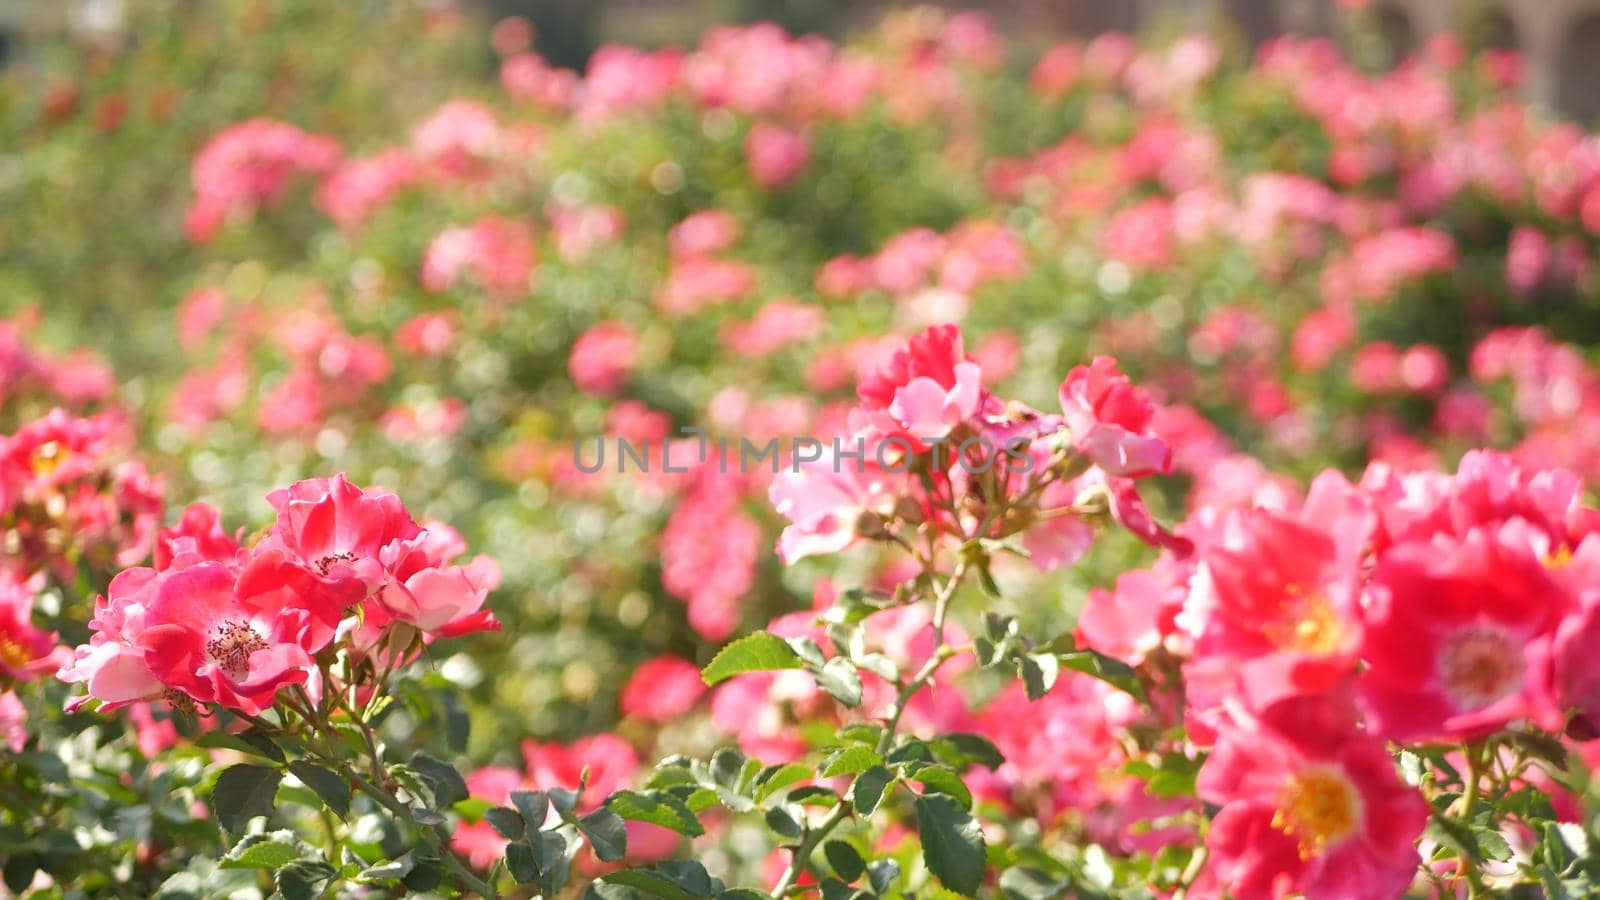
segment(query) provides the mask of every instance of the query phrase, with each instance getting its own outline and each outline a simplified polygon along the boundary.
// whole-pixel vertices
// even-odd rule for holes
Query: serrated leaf
[[[588,840],[598,858],[603,862],[610,862],[622,859],[626,852],[627,838],[625,825],[621,817],[613,811],[602,807],[580,818],[578,822],[579,829]]]
[[[1071,886],[1070,882],[1059,880],[1039,870],[1023,867],[1012,867],[1001,873],[999,884],[1002,895],[1009,900],[1057,900],[1067,896]]]
[[[1513,851],[1503,835],[1496,829],[1488,827],[1475,825],[1472,829],[1478,848],[1484,858],[1495,861],[1503,861],[1510,860],[1513,855]]]
[[[841,749],[828,758],[821,773],[825,777],[831,777],[845,775],[851,776],[859,774],[873,767],[882,765],[883,759],[876,751],[864,746],[856,745]]]
[[[1084,674],[1088,674],[1140,699],[1145,699],[1144,689],[1133,669],[1124,662],[1094,651],[1085,649],[1059,654],[1058,658],[1061,665]]]
[[[726,645],[701,672],[702,679],[709,685],[715,685],[737,675],[750,672],[802,668],[801,659],[788,642],[777,636],[765,631],[754,633]]]
[[[830,807],[836,805],[838,801],[838,793],[825,785],[808,785],[791,790],[787,797],[787,802],[819,807]]]
[[[415,753],[409,761],[409,765],[431,784],[435,805],[441,808],[448,807],[470,795],[463,776],[453,765],[423,753]]]
[[[543,791],[513,791],[510,796],[513,806],[522,817],[528,828],[535,830],[541,829],[548,818],[549,806],[548,795]]]
[[[788,810],[780,806],[768,810],[765,816],[765,820],[769,828],[776,833],[785,837],[798,838],[803,832],[802,826]]]
[[[886,894],[900,876],[900,867],[898,862],[892,859],[885,859],[872,862],[867,867],[869,883],[876,894]]]
[[[938,794],[923,794],[916,799],[915,805],[924,858],[928,868],[946,888],[966,896],[975,896],[982,883],[986,862],[985,840],[979,824],[949,798]]]
[[[855,657],[855,662],[860,669],[871,673],[892,684],[898,682],[901,674],[899,665],[886,655],[879,653],[867,653]]]
[[[304,760],[297,760],[289,764],[289,770],[302,782],[312,789],[328,808],[342,819],[348,815],[352,794],[351,787],[344,777],[328,769]]]
[[[859,775],[852,786],[850,794],[851,802],[858,814],[865,816],[871,815],[877,808],[888,785],[896,779],[893,772],[882,766],[877,766],[867,770]]]
[[[734,748],[722,748],[712,756],[710,767],[711,776],[715,784],[724,787],[735,787],[743,770],[746,758],[742,752]]]
[[[814,675],[817,685],[847,707],[853,708],[860,705],[863,689],[861,679],[853,664],[841,656],[827,661]]]
[[[535,882],[541,873],[533,848],[523,840],[507,844],[505,852],[506,868],[518,883],[527,884]]]
[[[551,806],[555,808],[559,814],[565,817],[575,809],[579,798],[579,792],[571,789],[553,787],[546,790]]]
[[[512,809],[504,807],[492,807],[485,812],[484,817],[497,833],[508,840],[519,840],[526,834],[527,824],[522,815]]]
[[[284,762],[286,757],[283,751],[271,738],[252,729],[238,734],[231,733],[221,730],[206,732],[195,739],[194,746],[211,749],[229,749],[268,759],[280,763]]]
[[[824,854],[836,875],[843,881],[847,883],[853,882],[865,873],[865,863],[860,854],[854,846],[842,840],[830,840],[823,846]]]
[[[274,810],[274,798],[282,777],[282,770],[249,764],[237,764],[224,770],[215,783],[211,798],[212,806],[218,822],[225,830],[235,833],[241,832],[251,818],[258,816],[270,817]]]
[[[286,864],[275,872],[274,879],[279,892],[285,900],[312,900],[322,893],[324,885],[338,874],[336,869],[324,860],[318,859],[297,859]]]
[[[948,796],[957,801],[963,809],[970,810],[972,803],[972,795],[960,776],[952,770],[939,766],[922,766],[909,773],[910,780],[923,784],[931,790]]]
[[[356,879],[360,881],[375,882],[397,880],[409,874],[415,866],[416,861],[413,853],[409,851],[404,854],[391,860],[368,867],[357,874]]]
[[[300,857],[304,851],[291,831],[280,831],[270,834],[251,834],[240,840],[217,864],[220,869],[276,869]]]
[[[997,747],[990,739],[978,734],[962,732],[957,732],[941,736],[940,740],[953,746],[966,760],[993,770],[999,768],[1004,762],[1004,757]]]
[[[780,766],[775,766],[763,771],[762,775],[758,777],[754,795],[757,802],[763,802],[777,792],[789,786],[812,777],[814,772],[807,766],[799,763],[790,763]]]
[[[1026,654],[1017,658],[1018,671],[1024,683],[1027,695],[1030,700],[1038,700],[1052,689],[1059,675],[1060,664],[1054,654]]]
[[[646,793],[623,791],[612,796],[607,802],[607,807],[613,812],[625,819],[658,825],[692,837],[704,834],[704,829],[692,811],[680,800],[672,795],[657,791]]]
[[[608,884],[625,886],[648,896],[662,898],[666,900],[695,900],[695,896],[665,877],[650,870],[638,869],[626,869],[603,876],[601,880]]]

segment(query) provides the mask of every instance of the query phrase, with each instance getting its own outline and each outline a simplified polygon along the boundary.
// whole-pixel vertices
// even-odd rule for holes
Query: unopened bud
[[[859,516],[856,522],[855,531],[857,535],[869,539],[879,539],[887,537],[888,533],[882,516],[874,512],[866,511]]]
[[[894,508],[894,514],[900,520],[912,525],[920,525],[925,519],[922,505],[913,498],[907,496],[899,499]]]

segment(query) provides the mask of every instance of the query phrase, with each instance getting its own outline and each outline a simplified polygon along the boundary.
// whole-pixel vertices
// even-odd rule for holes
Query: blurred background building
[[[1595,123],[1600,109],[1600,0],[991,0],[983,2],[943,1],[941,7],[983,9],[1004,29],[1018,36],[1037,35],[1040,43],[1068,36],[1086,37],[1108,30],[1135,32],[1147,29],[1227,28],[1253,46],[1277,34],[1323,35],[1352,41],[1348,22],[1353,15],[1379,43],[1367,51],[1381,63],[1393,63],[1437,33],[1454,32],[1473,45],[1519,50],[1525,59],[1525,89],[1529,99],[1583,122]],[[878,19],[885,8],[908,5],[897,0],[460,0],[487,9],[492,15],[525,15],[540,25],[540,50],[555,63],[580,68],[597,45],[610,41],[642,45],[687,44],[713,22],[774,20],[794,32],[812,32],[838,37]],[[0,0],[0,65],[24,52],[31,37],[65,28],[93,32],[115,30],[124,0]],[[202,0],[171,0],[175,7]]]

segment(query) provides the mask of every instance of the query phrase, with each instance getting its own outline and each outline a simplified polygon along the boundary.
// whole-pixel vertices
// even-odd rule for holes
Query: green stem
[[[1461,818],[1468,828],[1472,827],[1479,796],[1479,789],[1484,763],[1486,744],[1470,744],[1463,748],[1467,766],[1464,778]],[[1473,861],[1464,854],[1460,857],[1459,872],[1467,877],[1468,900],[1476,900],[1482,890],[1481,875]]]
[[[944,626],[951,599],[966,573],[967,563],[963,557],[958,563],[935,598],[933,626],[937,648],[910,681],[901,687],[889,711],[889,718],[875,750],[881,756],[889,750],[897,733],[903,714],[913,696],[929,683],[942,665],[960,652],[944,643]],[[773,898],[784,898],[795,885],[817,847],[852,814],[849,801],[842,798],[826,819],[803,832],[800,843],[794,848],[790,862],[772,892]]]
[[[499,897],[493,885],[477,877],[445,843],[432,826],[415,823],[410,810],[390,793],[357,772],[337,754],[325,750],[317,754],[323,762],[330,764],[346,779],[394,815],[396,819],[413,821],[421,838],[448,869],[456,882],[466,890],[487,898]],[[305,705],[296,704],[292,695],[284,701],[306,719],[314,731],[337,744],[339,738],[326,719],[316,713],[316,707],[304,693],[299,694]],[[375,746],[371,731],[363,719],[356,718],[371,754],[370,762],[373,775],[382,784],[390,780]]]

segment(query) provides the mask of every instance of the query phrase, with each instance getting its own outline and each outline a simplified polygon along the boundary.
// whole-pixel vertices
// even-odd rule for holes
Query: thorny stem
[[[933,626],[937,648],[910,681],[901,687],[890,709],[887,723],[878,741],[876,752],[881,756],[891,748],[904,712],[912,697],[928,684],[943,664],[961,651],[944,643],[944,626],[950,602],[967,569],[967,562],[963,557],[956,565],[936,596]],[[794,886],[816,848],[852,814],[849,799],[842,798],[828,816],[814,828],[806,829],[799,844],[793,849],[791,859],[772,893],[773,898],[784,898]]]
[[[1472,744],[1463,748],[1466,759],[1461,816],[1467,827],[1471,828],[1478,798],[1486,746],[1481,744]],[[1467,897],[1472,900],[1478,897],[1482,888],[1481,876],[1475,864],[1463,854],[1460,858],[1458,872],[1467,878]]]
[[[465,890],[487,898],[499,897],[493,885],[477,877],[444,842],[432,826],[416,823],[418,834],[449,871],[454,880]],[[312,752],[319,760],[331,766],[353,785],[384,807],[398,819],[415,821],[411,811],[387,790],[360,774],[336,753],[320,749]],[[285,699],[286,705],[302,716],[317,734],[337,743],[339,737],[328,721],[317,713],[317,707],[299,687]],[[387,783],[389,778],[377,750],[370,726],[362,719],[351,714],[364,737],[370,756],[371,772],[378,782]],[[349,713],[341,696],[338,705]],[[297,703],[295,694],[304,703]]]

